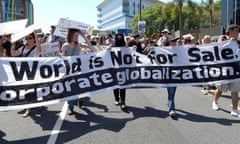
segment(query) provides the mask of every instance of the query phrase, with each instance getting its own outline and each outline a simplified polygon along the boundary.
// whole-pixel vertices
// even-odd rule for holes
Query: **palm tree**
[[[210,29],[212,26],[213,22],[213,18],[214,4],[214,0],[205,0],[207,1],[203,0],[201,2],[201,3],[205,10],[209,13],[210,21]]]
[[[183,4],[185,4],[190,7],[191,11],[194,12],[195,12],[195,10],[198,5],[194,2],[191,0],[174,0],[174,2],[178,5],[179,9],[179,26],[180,34],[180,38],[182,38],[182,27],[183,29],[182,24],[183,20],[182,15],[183,13],[182,12]]]

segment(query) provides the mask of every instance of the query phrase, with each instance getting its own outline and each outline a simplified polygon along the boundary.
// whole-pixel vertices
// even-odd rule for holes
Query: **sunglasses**
[[[33,37],[27,37],[24,39],[29,40],[33,39]]]

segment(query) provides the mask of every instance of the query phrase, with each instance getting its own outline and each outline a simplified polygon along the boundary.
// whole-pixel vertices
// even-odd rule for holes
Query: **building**
[[[98,14],[98,28],[102,31],[110,31],[121,32],[127,35],[129,33],[131,33],[130,25],[133,19],[133,17],[137,14],[139,14],[140,8],[140,0],[105,0],[97,6]],[[142,9],[143,9],[159,2],[158,0],[141,0],[141,5]]]
[[[16,20],[23,19],[28,19],[28,25],[29,25],[33,24],[34,18],[33,11],[34,11],[32,2],[30,1],[32,0],[0,0],[0,22],[4,22]]]
[[[222,0],[222,25],[225,30],[227,26],[227,25],[232,24],[236,24],[240,25],[240,1],[238,0]]]

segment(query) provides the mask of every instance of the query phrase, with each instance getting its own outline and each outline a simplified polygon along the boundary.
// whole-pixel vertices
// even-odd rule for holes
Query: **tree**
[[[206,10],[209,15],[209,26],[212,27],[213,25],[213,15],[214,11],[219,11],[221,9],[221,5],[218,4],[221,4],[221,1],[219,1],[215,3],[214,4],[214,0],[202,0],[201,3],[202,7]]]
[[[198,28],[200,27],[200,23],[199,14],[201,13],[201,9],[199,5],[196,3],[190,0],[189,0],[185,2],[187,4],[183,7],[184,23],[184,28],[187,29],[191,29]]]
[[[174,31],[179,29],[179,8],[176,2],[179,0],[173,0],[172,2],[166,3],[162,3],[156,4],[143,10],[142,13],[142,20],[146,21],[146,33],[148,37],[154,33],[159,33],[166,27]],[[203,16],[209,15],[209,11],[207,11],[206,6],[200,5],[190,0],[181,0],[185,3],[183,3],[182,12],[182,24],[184,29],[194,29],[202,27],[208,27],[211,22],[211,26],[220,26],[221,10],[221,0],[219,0],[215,3],[211,6],[215,9],[211,12],[212,17],[216,14],[219,15],[215,18],[220,18],[216,21],[213,21],[213,17],[210,22]],[[132,27],[134,34],[138,29],[138,25],[139,15],[136,15],[133,20],[131,24],[131,29]]]

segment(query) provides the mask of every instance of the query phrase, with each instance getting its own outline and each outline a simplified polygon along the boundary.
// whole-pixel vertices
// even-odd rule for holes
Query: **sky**
[[[44,32],[49,32],[50,28],[50,25],[57,25],[59,18],[68,18],[68,19],[77,21],[92,25],[95,28],[97,28],[97,10],[96,6],[102,2],[104,0],[32,0],[34,7],[34,23],[37,23],[44,20],[48,23],[43,29]],[[173,0],[160,0],[163,2],[168,2]],[[195,0],[193,1],[200,2],[201,2],[201,0]]]
[[[37,23],[44,20],[49,24],[45,27],[43,29],[44,32],[49,32],[50,30],[50,25],[57,25],[59,20],[59,18],[68,18],[68,19],[77,21],[92,25],[96,28],[97,26],[97,10],[96,6],[102,2],[104,0],[32,0],[32,2],[34,6],[34,23]]]

